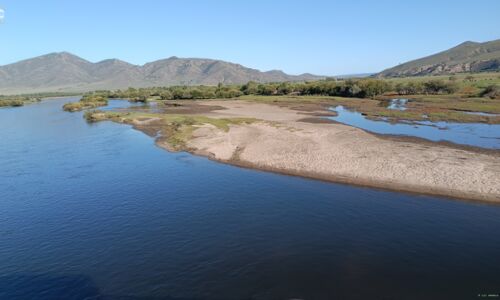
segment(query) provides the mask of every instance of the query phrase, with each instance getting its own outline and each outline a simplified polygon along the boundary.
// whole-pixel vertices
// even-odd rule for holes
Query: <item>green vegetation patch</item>
[[[249,118],[222,118],[224,119],[211,118],[203,116],[179,115],[161,115],[163,125],[161,129],[161,133],[166,138],[168,143],[176,150],[186,150],[186,144],[192,137],[193,132],[201,125],[209,124],[225,132],[229,131],[231,125],[249,124],[255,122],[257,119]]]
[[[500,124],[500,116],[485,116],[469,114],[465,112],[482,112],[496,114],[500,114],[500,101],[496,99],[484,98],[461,98],[454,95],[410,95],[402,98],[409,98],[410,100],[407,105],[408,110],[395,110],[387,109],[390,99],[396,98],[400,98],[400,96],[391,95],[375,99],[340,97],[318,96],[242,96],[241,99],[248,101],[272,104],[294,106],[302,104],[316,104],[334,107],[340,105],[363,114],[370,119],[375,119],[386,118],[393,122],[397,122],[401,120],[420,121],[426,120],[471,123],[481,123]]]
[[[226,132],[229,131],[231,125],[249,124],[258,120],[251,118],[224,118],[220,119],[203,116],[195,115],[165,114],[142,113],[136,112],[107,112],[96,110],[84,113],[84,118],[89,122],[96,122],[105,120],[109,120],[121,123],[132,124],[141,129],[149,129],[146,127],[153,127],[160,131],[163,137],[174,150],[187,150],[186,144],[192,137],[193,132],[200,126],[208,124],[212,125],[217,128]],[[148,123],[149,120],[153,120],[155,122]]]
[[[475,97],[465,98],[461,98],[453,95],[441,96],[421,96],[416,95],[408,97],[414,101],[409,102],[408,107],[416,109],[420,108],[462,111],[481,112],[497,114],[500,113],[500,100],[496,99]]]
[[[22,106],[24,105],[24,101],[20,100],[0,100],[0,107],[17,107]]]
[[[371,98],[386,94],[409,95],[413,94],[426,95],[444,95],[455,94],[464,97],[499,97],[498,87],[500,87],[500,79],[498,73],[483,73],[464,75],[415,77],[397,78],[352,78],[348,79],[336,78],[329,78],[322,80],[302,82],[260,83],[252,81],[239,85],[235,84],[225,85],[220,83],[216,86],[176,86],[164,87],[130,88],[125,90],[103,91],[97,91],[92,94],[109,98],[120,98],[143,102],[150,100],[174,100],[219,99],[238,98],[246,95],[257,96],[329,96],[359,98]]]
[[[75,102],[67,103],[63,105],[63,110],[66,111],[72,112],[95,108],[105,106],[109,103],[108,102],[107,98],[101,95],[91,94],[87,94],[83,96],[79,102]]]
[[[18,107],[23,106],[27,103],[32,103],[41,101],[41,99],[42,98],[31,95],[21,95],[17,96],[0,96],[0,107]]]
[[[70,103],[67,103],[63,105],[63,110],[71,112],[81,111],[82,110],[95,108],[108,105],[107,104],[107,102],[74,102]]]
[[[113,112],[106,112],[99,110],[91,110],[93,111],[88,111],[84,113],[84,117],[89,123],[96,122],[107,120],[121,121],[125,114],[121,113]]]

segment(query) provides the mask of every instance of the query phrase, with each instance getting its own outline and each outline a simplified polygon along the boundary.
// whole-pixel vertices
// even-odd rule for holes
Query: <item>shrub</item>
[[[458,90],[458,86],[454,83],[450,82],[445,82],[442,80],[431,80],[423,83],[424,91],[425,93],[430,94],[439,94],[446,93],[448,94],[456,92]]]
[[[5,107],[9,106],[12,107],[16,107],[23,106],[24,105],[24,101],[20,100],[0,100],[0,107]]]
[[[496,85],[491,85],[487,87],[481,92],[481,96],[484,97],[488,97],[492,99],[500,99],[500,87]]]

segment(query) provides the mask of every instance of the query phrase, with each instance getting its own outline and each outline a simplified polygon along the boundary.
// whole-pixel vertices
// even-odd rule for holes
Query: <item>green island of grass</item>
[[[63,109],[65,111],[73,112],[80,111],[86,109],[90,109],[105,106],[109,103],[106,97],[100,95],[88,94],[87,94],[82,97],[80,101],[76,102],[73,102],[64,104]]]
[[[18,107],[23,106],[28,103],[32,103],[41,101],[41,98],[37,97],[19,96],[7,97],[3,96],[5,97],[0,97],[0,107]]]

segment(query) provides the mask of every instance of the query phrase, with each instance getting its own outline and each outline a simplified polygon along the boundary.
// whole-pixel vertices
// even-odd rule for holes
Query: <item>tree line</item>
[[[451,94],[457,92],[459,88],[458,84],[452,81],[446,81],[439,79],[433,79],[425,81],[411,81],[394,83],[390,81],[372,78],[365,79],[350,79],[339,81],[330,79],[307,82],[258,83],[253,81],[240,85],[226,85],[220,84],[216,86],[181,86],[138,88],[129,88],[124,90],[106,91],[96,91],[91,94],[112,98],[122,98],[134,101],[146,101],[152,98],[163,100],[196,99],[235,98],[244,95],[260,95],[264,96],[279,95],[303,95],[334,96],[364,98],[370,98],[387,93],[396,93],[401,95],[422,94]]]

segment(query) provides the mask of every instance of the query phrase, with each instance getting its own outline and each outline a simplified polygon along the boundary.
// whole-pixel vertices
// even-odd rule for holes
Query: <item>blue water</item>
[[[104,107],[98,108],[98,109],[106,111],[115,110],[119,111],[119,110],[123,109],[136,108],[148,108],[150,107],[149,103],[137,102],[129,102],[128,100],[122,99],[109,99],[108,101],[108,105]],[[156,103],[153,104],[156,105]]]
[[[397,193],[310,180],[233,167],[184,153],[169,153],[155,146],[152,139],[128,126],[107,122],[87,124],[80,113],[64,113],[60,108],[67,100],[58,99],[18,108],[0,109],[0,299],[261,299],[476,299],[478,293],[499,293],[500,284],[500,206]]]
[[[446,141],[466,145],[492,149],[500,149],[500,125],[495,125],[479,123],[459,123],[441,122],[421,121],[410,123],[392,123],[382,120],[372,120],[368,119],[360,113],[346,109],[341,105],[331,109],[339,114],[333,117],[329,117],[329,119],[369,131],[382,134],[387,134],[413,136],[433,141]]]

